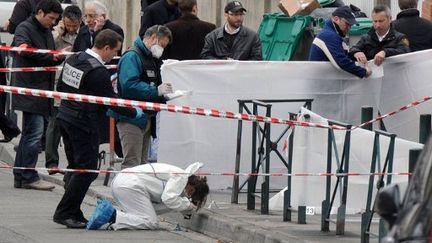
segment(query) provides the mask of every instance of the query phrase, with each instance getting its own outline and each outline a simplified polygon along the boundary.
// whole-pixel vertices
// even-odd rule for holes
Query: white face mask
[[[164,48],[159,45],[157,41],[157,44],[152,46],[151,46],[150,50],[153,56],[154,57],[159,59],[162,55],[164,50]]]

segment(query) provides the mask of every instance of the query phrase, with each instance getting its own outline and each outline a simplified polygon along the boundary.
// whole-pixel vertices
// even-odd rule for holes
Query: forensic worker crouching
[[[122,45],[123,38],[114,31],[108,29],[100,32],[95,38],[93,48],[85,51],[77,53],[69,57],[64,64],[63,71],[59,79],[57,90],[63,92],[117,98],[117,96],[114,92],[111,84],[110,75],[104,64],[116,56]],[[107,108],[99,105],[74,101],[62,100],[58,111],[57,120],[64,143],[69,169],[88,169],[97,170],[99,151],[99,116],[104,116]],[[80,208],[81,204],[92,181],[96,179],[97,173],[77,173],[67,172],[64,178],[65,184],[65,191],[63,196],[57,207],[53,218],[54,222],[67,226],[69,228],[85,228],[87,222]],[[127,117],[140,117],[144,114],[140,108],[109,107]]]
[[[159,225],[159,221],[157,215],[172,210],[180,212],[186,217],[190,217],[195,212],[201,208],[205,203],[209,190],[207,183],[207,178],[194,175],[203,164],[198,162],[190,165],[184,170],[178,167],[172,165],[161,163],[149,163],[125,169],[113,179],[111,187],[113,196],[119,208],[118,210],[114,209],[111,203],[106,200],[99,201],[97,206],[92,216],[87,225],[87,229],[98,229],[107,224],[114,230],[127,229],[157,229]]]

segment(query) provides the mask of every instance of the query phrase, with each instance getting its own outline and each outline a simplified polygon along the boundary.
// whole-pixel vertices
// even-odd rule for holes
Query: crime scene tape
[[[10,86],[0,85],[0,92],[5,92],[29,96],[52,98],[96,104],[102,105],[126,107],[138,107],[145,110],[156,111],[166,111],[176,113],[180,113],[221,118],[259,122],[280,124],[284,124],[292,126],[317,127],[318,128],[329,128],[337,130],[346,130],[346,128],[335,125],[330,125],[299,121],[290,120],[273,117],[268,117],[243,113],[236,113],[227,111],[223,111],[215,109],[196,108],[187,106],[178,106],[174,105],[122,99],[78,94],[41,90]]]
[[[0,50],[6,51],[17,52],[26,52],[44,54],[52,54],[71,55],[75,53],[77,52],[65,51],[54,50],[44,49],[40,49],[28,47],[19,47],[7,45],[0,45]],[[121,57],[117,56],[112,59],[117,59]]]
[[[367,172],[363,173],[359,172],[339,173],[275,173],[248,173],[222,172],[200,172],[193,174],[200,176],[257,176],[286,177],[334,177],[357,176],[385,176],[389,175],[396,176],[409,176],[413,174],[409,172],[395,172],[387,173],[377,172],[373,173]],[[110,170],[106,169],[102,170],[80,169],[47,168],[41,167],[32,168],[22,167],[15,167],[8,165],[3,162],[0,166],[0,169],[27,170],[37,171],[58,172],[88,173],[107,174],[117,174],[121,173],[126,174],[147,174],[151,175],[158,174],[185,175],[189,175],[189,173],[183,172],[150,172],[126,171]]]
[[[0,68],[0,73],[20,72],[44,72],[61,71],[63,68],[63,66],[51,66],[47,67],[32,67],[14,68]],[[117,69],[117,65],[106,65],[104,66],[108,69]]]
[[[145,110],[156,111],[166,111],[170,112],[213,117],[248,121],[278,124],[283,124],[293,126],[311,127],[332,129],[337,130],[354,130],[363,126],[383,119],[394,115],[406,110],[417,106],[432,99],[432,97],[428,96],[404,106],[395,111],[390,112],[356,126],[353,126],[349,129],[341,126],[324,124],[302,121],[290,120],[273,117],[269,117],[257,115],[253,115],[244,113],[236,113],[228,111],[223,111],[215,109],[209,109],[186,106],[178,106],[174,105],[122,99],[77,94],[60,92],[34,89],[10,86],[0,85],[0,92],[6,92],[16,94],[49,98],[54,98],[102,105],[128,107],[138,107]]]

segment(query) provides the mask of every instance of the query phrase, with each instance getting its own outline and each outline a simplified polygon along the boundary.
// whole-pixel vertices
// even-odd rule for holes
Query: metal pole
[[[242,128],[242,119],[238,121],[237,142],[236,150],[235,167],[235,173],[239,173],[240,169],[241,149]],[[239,184],[239,176],[237,175],[233,177],[233,183],[232,190],[231,203],[236,204],[238,204]],[[239,113],[242,114],[243,110],[244,102],[239,100]]]
[[[361,123],[363,123],[369,121],[373,119],[373,107],[367,106],[363,106],[361,109]],[[362,127],[362,128],[367,130],[372,131],[373,127],[373,124],[371,123]]]
[[[261,214],[269,214],[269,201],[270,179],[269,175],[264,177],[264,181],[262,184],[261,205]],[[271,127],[270,123],[266,123],[264,127],[266,144],[265,151],[266,156],[265,161],[265,167],[263,170],[264,173],[269,173],[270,171],[270,151],[271,153],[270,146],[271,142],[270,139],[270,135]],[[272,104],[271,106],[270,104],[266,106],[266,116],[269,117],[271,116],[271,110]]]
[[[425,144],[431,132],[431,118],[432,116],[429,114],[421,114],[420,116],[419,135],[419,142],[423,144]]]
[[[420,149],[413,149],[409,151],[409,167],[408,169],[410,173],[413,173],[418,159],[422,150]],[[409,176],[409,183],[411,180],[411,176]]]

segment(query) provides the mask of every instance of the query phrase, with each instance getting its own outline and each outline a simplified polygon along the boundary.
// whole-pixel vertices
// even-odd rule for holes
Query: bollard
[[[419,135],[419,142],[423,144],[425,144],[431,132],[431,118],[432,116],[429,114],[421,114],[420,116]]]
[[[411,173],[413,173],[414,170],[418,159],[422,150],[420,149],[413,149],[409,151],[409,166],[408,171]],[[409,183],[411,180],[411,176],[409,176]]]
[[[306,206],[298,206],[298,224],[306,224]]]
[[[361,109],[361,123],[363,123],[369,121],[373,119],[373,107],[367,106],[363,106]],[[367,130],[372,131],[373,127],[373,124],[371,123],[362,127],[362,128]]]

